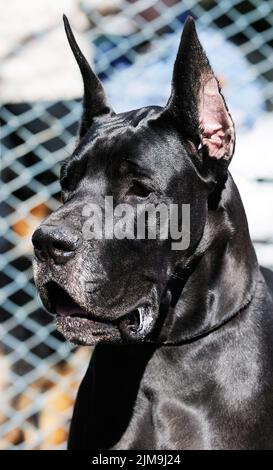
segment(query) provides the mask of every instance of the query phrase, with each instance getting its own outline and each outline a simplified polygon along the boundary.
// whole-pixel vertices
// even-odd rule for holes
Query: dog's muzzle
[[[56,327],[68,340],[78,344],[94,344],[100,341],[107,342],[121,342],[146,341],[153,329],[157,316],[157,306],[152,297],[133,304],[131,309],[128,309],[128,304],[124,307],[120,307],[120,311],[107,311],[100,305],[98,292],[105,296],[104,288],[100,281],[95,280],[89,295],[93,297],[91,303],[93,307],[89,305],[91,299],[86,297],[86,292],[81,295],[79,285],[70,285],[71,289],[65,279],[65,274],[60,275],[60,269],[64,274],[68,269],[73,271],[73,263],[77,264],[77,259],[81,249],[82,240],[79,232],[65,225],[44,223],[34,233],[32,239],[38,270],[33,270],[38,272],[35,280],[42,302],[48,311],[56,315]]]
[[[69,340],[78,344],[94,344],[100,341],[105,342],[137,342],[146,340],[153,328],[157,316],[152,306],[147,303],[136,307],[130,311],[125,313],[121,313],[116,319],[95,315],[82,307],[61,287],[55,281],[50,281],[42,287],[41,292],[42,301],[50,312],[56,315],[56,319],[57,329]]]

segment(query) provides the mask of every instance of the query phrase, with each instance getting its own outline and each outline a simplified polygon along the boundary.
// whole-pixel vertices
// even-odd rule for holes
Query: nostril
[[[55,250],[67,252],[74,251],[77,247],[78,242],[78,238],[75,237],[73,240],[58,240],[52,241],[51,246],[52,249]]]
[[[52,244],[52,248],[56,249],[57,250],[63,250],[64,248],[62,243],[58,241],[57,242],[53,242]]]
[[[50,247],[54,250],[54,249],[60,251],[72,251],[70,247],[67,243],[60,241],[56,241],[52,242]]]
[[[32,239],[35,255],[36,253],[37,258],[43,261],[51,257],[57,264],[65,262],[70,258],[74,256],[76,250],[79,246],[80,242],[80,237],[78,233],[71,228],[63,226],[47,225],[42,225],[34,232]]]

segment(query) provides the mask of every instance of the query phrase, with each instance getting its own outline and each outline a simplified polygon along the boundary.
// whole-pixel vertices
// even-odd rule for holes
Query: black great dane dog
[[[64,18],[66,34],[82,75],[84,86],[83,110],[78,143],[73,155],[64,162],[60,173],[64,204],[43,222],[33,235],[35,281],[45,307],[57,316],[57,329],[69,340],[77,344],[97,345],[77,398],[69,438],[69,449],[273,449],[273,299],[259,267],[249,235],[247,222],[240,196],[228,169],[234,151],[235,139],[234,126],[217,81],[198,38],[193,19],[187,18],[174,67],[171,95],[165,107],[151,106],[117,115],[107,103],[103,87],[79,49],[66,18]],[[190,204],[190,243],[186,250],[171,250],[171,239],[116,239],[88,240],[81,235],[84,222],[83,208],[91,201],[101,207],[106,195],[113,197],[113,204],[164,203]]]

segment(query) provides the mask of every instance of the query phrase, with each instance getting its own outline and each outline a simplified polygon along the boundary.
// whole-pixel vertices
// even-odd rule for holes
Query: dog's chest
[[[118,449],[198,449],[208,448],[207,433],[209,422],[204,411],[200,405],[200,396],[209,397],[210,382],[202,377],[198,381],[194,372],[182,364],[178,365],[176,361],[171,365],[156,354],[149,364],[141,381],[130,423],[120,440],[114,447]]]
[[[232,356],[233,352],[232,347],[218,354],[213,344],[205,344],[206,356],[201,348],[188,354],[186,350],[181,357],[176,353],[177,357],[172,357],[167,354],[161,355],[156,353],[149,363],[141,381],[130,423],[121,438],[114,447],[118,449],[191,449],[259,448],[260,445],[271,448],[273,444],[271,420],[273,423],[273,398],[268,402],[265,410],[263,397],[270,391],[264,388],[258,378],[261,371],[256,359],[248,352],[248,358],[244,357],[246,352],[241,347],[241,353],[237,348],[237,356]],[[262,433],[263,426],[269,427],[267,437]],[[207,359],[213,355],[214,360]],[[248,416],[247,423],[244,416]]]

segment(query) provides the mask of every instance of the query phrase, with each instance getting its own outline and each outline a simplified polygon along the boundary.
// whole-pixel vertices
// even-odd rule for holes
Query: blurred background
[[[43,218],[60,205],[59,163],[73,151],[81,106],[82,85],[79,72],[63,32],[62,13],[66,13],[82,48],[98,75],[103,80],[111,102],[116,112],[151,104],[164,104],[168,98],[173,64],[183,23],[188,14],[195,16],[199,34],[221,84],[237,128],[237,146],[231,170],[242,196],[248,217],[252,238],[255,244],[260,262],[273,269],[273,0],[245,0],[45,0],[0,0],[1,15],[0,42],[0,54],[2,65],[0,73],[1,108],[0,267],[0,449],[65,449],[72,407],[78,385],[86,369],[91,353],[91,348],[73,348],[56,333],[51,316],[43,311],[33,285],[31,264],[32,252],[30,240],[33,231]]]

